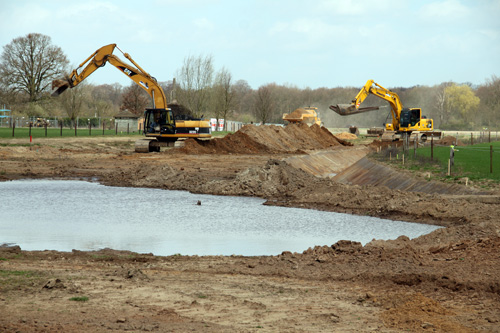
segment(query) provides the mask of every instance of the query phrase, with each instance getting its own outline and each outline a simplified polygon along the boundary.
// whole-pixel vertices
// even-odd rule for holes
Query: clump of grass
[[[68,300],[80,302],[85,302],[89,300],[90,299],[86,296],[79,296],[77,297],[73,297]]]
[[[22,289],[27,288],[29,289],[38,284],[42,281],[43,277],[38,274],[37,272],[25,271],[0,270],[0,290],[5,291]]]

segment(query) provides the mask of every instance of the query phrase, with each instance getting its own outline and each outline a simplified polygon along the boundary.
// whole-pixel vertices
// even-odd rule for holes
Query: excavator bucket
[[[57,96],[58,96],[63,92],[70,87],[70,84],[68,80],[54,80],[52,83],[52,96],[56,97]]]
[[[378,107],[372,107],[358,108],[357,110],[354,104],[339,104],[337,105],[331,105],[329,108],[338,114],[343,116],[366,112],[370,111],[377,110],[380,108]]]
[[[353,111],[356,111],[355,106],[351,104],[338,104],[336,105],[331,105],[329,108],[335,112],[340,115],[348,115],[353,113]]]

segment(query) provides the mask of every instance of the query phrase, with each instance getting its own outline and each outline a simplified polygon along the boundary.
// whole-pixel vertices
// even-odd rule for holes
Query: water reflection
[[[0,243],[15,243],[25,250],[55,250],[64,251],[109,248],[161,255],[181,254],[186,255],[275,255],[285,251],[299,252],[316,245],[330,245],[342,239],[358,241],[364,244],[373,239],[394,239],[402,235],[412,238],[434,231],[436,226],[426,225],[302,209],[262,206],[264,200],[257,198],[216,196],[195,194],[182,191],[171,191],[155,189],[110,187],[94,183],[75,181],[38,180],[0,182],[1,203],[0,228]]]

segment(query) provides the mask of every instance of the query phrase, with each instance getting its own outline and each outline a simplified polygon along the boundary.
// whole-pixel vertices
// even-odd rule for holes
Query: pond
[[[440,228],[436,226],[305,209],[263,206],[265,200],[258,198],[221,196],[194,194],[188,192],[141,188],[110,187],[91,182],[58,180],[20,180],[0,183],[0,244],[18,245],[24,250],[47,250],[70,251],[74,249],[85,251],[108,248],[160,255],[180,254],[185,255],[277,255],[284,251],[301,252],[316,245],[331,245],[340,240],[352,240],[365,244],[373,239],[394,239],[402,235],[414,238]]]

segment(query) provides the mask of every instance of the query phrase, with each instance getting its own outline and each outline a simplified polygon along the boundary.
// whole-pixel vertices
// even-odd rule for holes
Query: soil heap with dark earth
[[[246,125],[233,134],[229,134],[222,138],[217,138],[205,141],[190,139],[186,140],[185,145],[178,151],[188,154],[253,154],[290,153],[294,154],[301,153],[311,150],[325,149],[342,145],[349,146],[353,144],[336,137],[327,129],[316,124],[309,126],[303,123],[291,124],[285,127],[274,125],[266,125],[262,126],[252,125]]]

